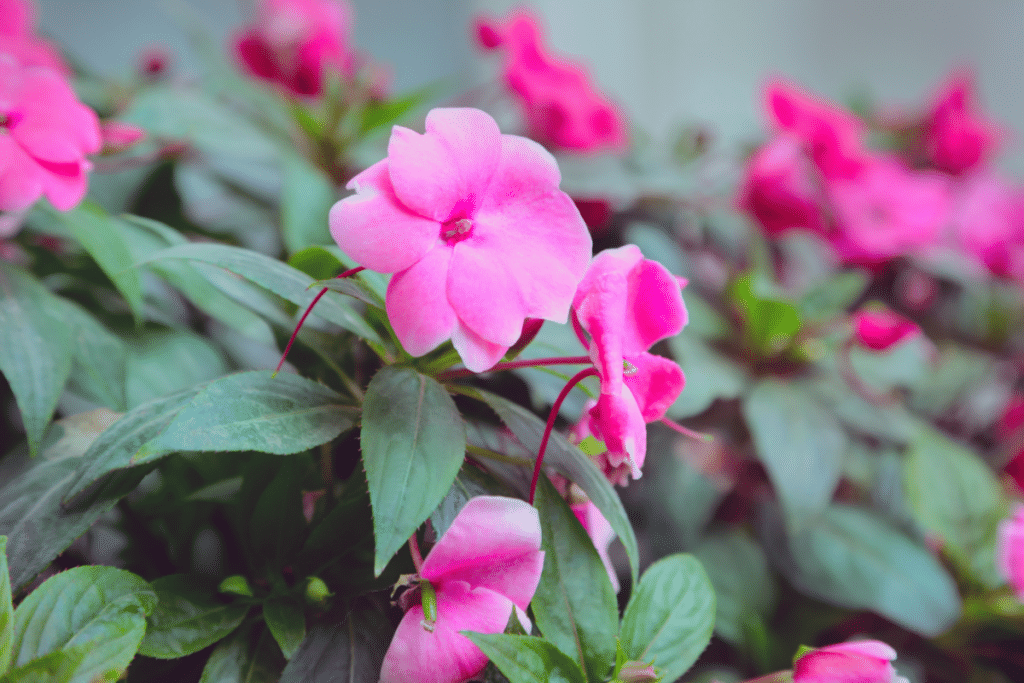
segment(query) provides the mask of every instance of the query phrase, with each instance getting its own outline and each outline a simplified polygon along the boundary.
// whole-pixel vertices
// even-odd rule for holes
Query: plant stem
[[[418,545],[415,532],[413,532],[409,539],[408,543],[410,552],[417,574],[422,573],[423,558]]]
[[[675,431],[683,435],[704,442],[709,443],[714,440],[712,435],[695,431],[677,423],[667,418],[663,417],[659,421],[663,424],[669,427]]]

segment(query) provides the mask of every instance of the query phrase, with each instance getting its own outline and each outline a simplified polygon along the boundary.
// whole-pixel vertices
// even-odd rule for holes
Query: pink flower
[[[896,658],[896,651],[884,642],[872,640],[848,642],[824,647],[812,650],[799,657],[794,664],[793,673],[793,683],[892,683],[904,679],[897,677],[891,661]]]
[[[572,504],[571,508],[577,518],[590,537],[607,572],[615,592],[619,593],[620,587],[618,577],[609,555],[609,546],[614,540],[616,536],[610,524],[592,501],[588,500],[583,503]]]
[[[39,66],[53,69],[66,76],[70,74],[70,70],[55,48],[48,42],[38,37],[34,32],[35,16],[34,6],[27,0],[0,0],[0,52],[9,54],[24,67]]]
[[[1017,505],[1011,517],[1001,521],[999,526],[996,553],[997,566],[1017,595],[1018,600],[1024,602],[1024,505]]]
[[[104,121],[101,126],[101,135],[105,151],[118,152],[125,150],[144,139],[146,135],[146,131],[136,125],[119,121]]]
[[[1021,438],[1024,434],[1024,395],[1014,394],[1004,409],[1003,413],[996,425],[996,433],[998,440],[1004,444],[1012,444],[1019,447],[1020,442],[1014,443],[1012,440]],[[1013,478],[1019,488],[1024,491],[1024,448],[1018,448],[1015,454],[1005,466],[1004,471]]]
[[[854,313],[852,317],[854,328],[855,339],[866,348],[876,351],[885,351],[907,339],[922,333],[920,327],[912,321],[888,309],[872,310],[865,309]]]
[[[17,211],[27,208],[43,194],[60,210],[69,210],[82,199],[86,191],[87,173],[91,166],[84,156],[99,150],[101,141],[97,117],[93,111],[79,102],[71,88],[57,72],[47,68],[22,66],[8,54],[0,53],[0,211]]]
[[[545,553],[540,550],[541,530],[537,510],[523,501],[504,497],[483,496],[470,499],[423,562],[420,578],[429,582],[436,594],[436,622],[426,624],[423,604],[411,606],[403,617],[384,659],[380,679],[380,683],[458,683],[474,676],[486,666],[487,657],[460,632],[503,633],[514,608],[521,623],[529,630],[530,623],[524,612],[538,587]]]
[[[800,228],[822,233],[824,229],[824,198],[818,171],[808,158],[802,140],[792,134],[784,133],[779,135],[755,152],[748,161],[737,201],[738,207],[752,215],[769,235],[777,235],[791,229]]]
[[[638,247],[628,245],[617,249],[603,251],[594,258],[576,293],[573,304],[582,327],[591,335],[590,355],[600,376],[601,392],[596,405],[590,411],[590,430],[607,445],[609,465],[617,470],[613,480],[622,483],[630,475],[639,478],[646,451],[646,423],[660,419],[682,389],[685,381],[682,371],[673,361],[646,352],[655,342],[679,333],[688,321],[679,281],[659,263],[644,259]]]
[[[994,171],[981,171],[963,176],[956,186],[955,203],[952,214],[952,224],[955,238],[959,246],[987,267],[993,274],[1004,277],[1024,276],[1024,191],[1014,186]]]
[[[386,310],[400,342],[411,355],[422,356],[449,338],[469,369],[478,372],[491,368],[520,337],[526,317],[566,323],[571,300],[591,254],[591,237],[571,198],[557,188],[561,177],[553,157],[539,145],[522,137],[501,134],[492,117],[476,109],[434,109],[427,115],[425,135],[395,125],[390,141],[388,157],[354,177],[347,187],[357,192],[333,206],[330,216],[331,233],[338,244],[356,262],[378,272],[393,273],[386,295]]]
[[[967,70],[959,70],[952,74],[937,96],[925,121],[924,143],[927,155],[938,168],[954,174],[963,172],[981,165],[993,155],[1002,136],[1000,128],[977,109],[974,96],[973,75]]]
[[[352,10],[347,2],[336,0],[259,0],[256,21],[242,30],[235,40],[235,54],[244,68],[255,77],[277,83],[296,96],[317,96],[323,92],[326,72],[332,70],[350,76],[355,69],[349,34],[352,20]]]
[[[547,145],[582,152],[592,152],[602,149],[623,150],[626,144],[626,126],[624,116],[610,101],[597,91],[583,66],[567,59],[548,54],[542,42],[538,18],[521,8],[502,24],[488,19],[478,19],[476,28],[479,43],[486,49],[506,48],[505,78],[509,88],[517,94],[524,111],[531,136]]]

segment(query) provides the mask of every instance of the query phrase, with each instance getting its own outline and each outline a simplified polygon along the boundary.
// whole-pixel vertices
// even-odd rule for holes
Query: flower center
[[[471,236],[473,225],[472,219],[464,218],[448,221],[442,224],[440,234],[447,244],[451,245],[461,241]]]
[[[13,111],[0,111],[0,132],[14,127],[22,119],[21,115]]]

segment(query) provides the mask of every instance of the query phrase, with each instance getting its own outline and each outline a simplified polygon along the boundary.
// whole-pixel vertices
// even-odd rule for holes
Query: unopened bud
[[[616,683],[654,683],[661,680],[662,676],[658,672],[652,664],[646,664],[642,662],[631,661],[624,664],[619,671],[615,679]]]
[[[241,575],[233,575],[224,579],[220,584],[218,588],[219,592],[224,593],[249,597],[253,597],[253,593],[246,578]]]
[[[312,576],[307,579],[305,594],[306,600],[312,604],[321,604],[334,594],[329,591],[325,582],[317,576]]]

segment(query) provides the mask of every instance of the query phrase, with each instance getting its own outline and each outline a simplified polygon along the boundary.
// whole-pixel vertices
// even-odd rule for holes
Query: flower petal
[[[457,323],[451,337],[453,345],[460,356],[467,369],[477,373],[486,371],[493,367],[507,353],[509,346],[495,344],[484,339],[463,324]]]
[[[510,272],[510,264],[503,262],[500,255],[472,237],[455,245],[446,287],[447,297],[463,325],[484,339],[492,343],[509,347],[519,339],[527,313],[517,282]]]
[[[20,211],[32,205],[43,192],[44,172],[33,159],[26,154],[22,148],[7,135],[0,135],[0,211]]]
[[[452,251],[446,247],[438,246],[409,268],[395,274],[388,285],[385,305],[388,317],[402,346],[413,356],[420,356],[430,351],[449,338],[457,324],[455,313],[444,294]]]
[[[636,356],[627,356],[626,361],[636,368],[635,372],[623,375],[625,384],[633,395],[637,403],[644,421],[648,423],[661,419],[683,389],[685,384],[685,376],[678,364],[667,358],[648,353],[643,353]]]
[[[591,411],[591,427],[605,444],[608,450],[605,455],[611,467],[627,466],[634,479],[640,478],[646,452],[646,425],[636,400],[631,391],[623,385],[618,395],[601,394],[596,405]]]
[[[49,69],[32,68],[26,69],[19,95],[20,99],[18,110],[22,117],[20,121],[10,129],[10,134],[32,157],[53,162],[79,162],[85,154],[98,151],[101,145],[101,138],[97,116],[93,111],[79,102],[68,84],[55,72]]]

